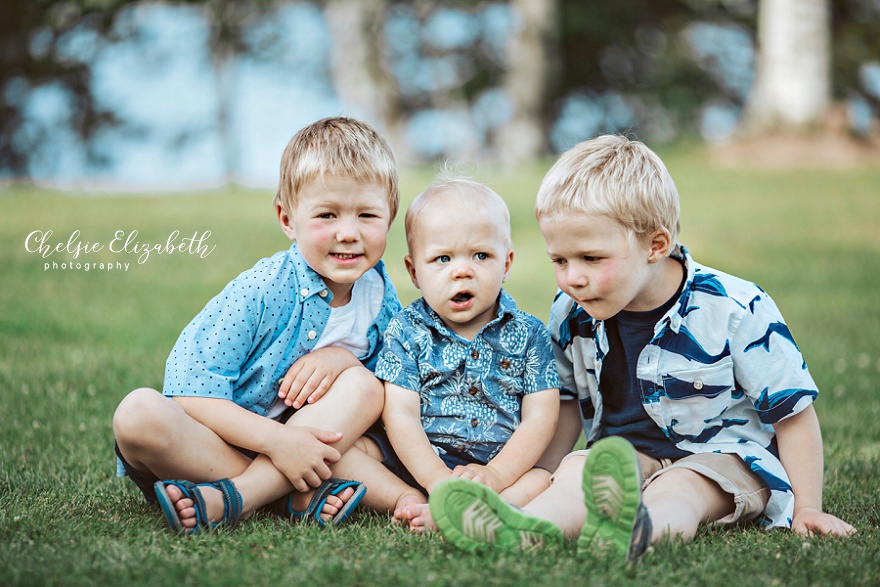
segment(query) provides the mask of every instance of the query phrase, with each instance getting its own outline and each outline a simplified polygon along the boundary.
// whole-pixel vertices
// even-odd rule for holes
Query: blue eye
[[[484,252],[480,252],[475,254],[475,258],[478,260],[485,260],[489,258],[488,254]]]
[[[439,263],[447,263],[450,261],[450,257],[447,255],[443,255],[436,257],[435,261]]]

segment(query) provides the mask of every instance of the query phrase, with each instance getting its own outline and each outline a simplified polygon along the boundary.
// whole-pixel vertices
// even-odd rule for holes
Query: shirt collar
[[[678,300],[670,309],[658,323],[658,329],[662,324],[666,323],[673,332],[678,333],[685,317],[689,311],[690,300],[693,294],[695,271],[695,265],[688,251],[681,243],[677,243],[670,256],[682,262],[687,274],[686,281]]]
[[[316,272],[305,260],[302,256],[299,250],[296,241],[290,247],[289,253],[296,267],[300,268],[298,275],[299,279],[297,285],[300,288],[298,294],[301,299],[305,299],[314,295],[318,295],[328,303],[332,300],[333,295],[321,275]]]

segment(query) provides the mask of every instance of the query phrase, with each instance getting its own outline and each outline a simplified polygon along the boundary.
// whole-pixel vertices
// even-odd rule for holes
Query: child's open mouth
[[[453,308],[459,309],[463,309],[468,307],[473,299],[474,295],[468,292],[462,292],[455,295],[451,300]]]
[[[343,261],[347,261],[355,259],[361,256],[360,255],[351,253],[332,253],[332,257],[333,256],[338,259]]]

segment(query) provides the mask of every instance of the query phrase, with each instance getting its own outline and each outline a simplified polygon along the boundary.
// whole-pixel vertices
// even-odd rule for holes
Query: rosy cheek
[[[597,288],[601,288],[603,289],[612,287],[617,283],[619,271],[616,263],[611,262],[605,264],[600,271],[596,272],[593,277],[593,283]]]
[[[567,279],[567,274],[565,270],[558,265],[554,265],[554,271],[555,279],[558,287],[564,291],[569,292],[570,288]]]
[[[308,224],[309,234],[311,239],[316,242],[325,242],[331,238],[332,231],[323,223],[317,222]]]

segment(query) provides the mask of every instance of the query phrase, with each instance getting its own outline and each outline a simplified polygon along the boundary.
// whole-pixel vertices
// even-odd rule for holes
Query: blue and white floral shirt
[[[759,522],[768,527],[790,527],[795,502],[788,477],[779,459],[773,424],[806,409],[819,394],[800,351],[774,302],[761,287],[696,263],[680,244],[674,255],[683,259],[688,273],[686,284],[677,302],[655,326],[653,338],[638,357],[637,373],[644,410],[679,448],[692,453],[713,452],[737,454],[768,486],[772,494]],[[593,319],[566,295],[559,292],[552,306],[549,327],[553,338],[563,395],[580,399],[583,427],[589,444],[599,438],[602,416],[602,395],[598,383],[608,344],[604,323]]]
[[[469,341],[448,329],[436,313],[420,297],[392,319],[386,331],[376,370],[377,377],[420,394],[421,424],[435,450],[447,447],[468,454],[481,463],[487,463],[499,453],[521,421],[521,402],[524,395],[548,389],[558,388],[559,384],[549,333],[540,320],[516,308],[515,301],[502,290],[496,316]]]
[[[304,261],[295,242],[290,249],[261,260],[252,268],[240,274],[197,315],[180,335],[167,360],[163,392],[167,396],[200,396],[227,399],[259,415],[266,415],[277,398],[278,382],[297,359],[313,350],[320,339],[331,312],[332,294],[321,277]],[[384,287],[381,309],[367,331],[368,351],[358,358],[369,368],[373,368],[381,345],[381,336],[390,320],[401,308],[396,291],[381,261],[372,270],[380,273]]]

